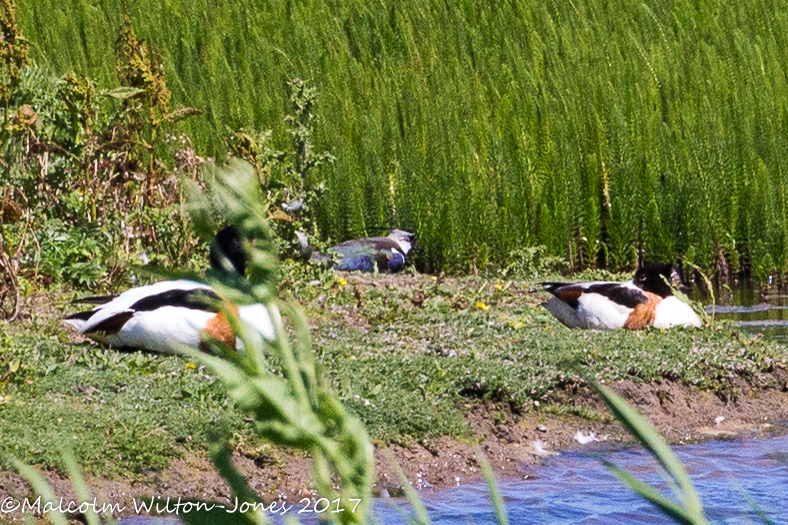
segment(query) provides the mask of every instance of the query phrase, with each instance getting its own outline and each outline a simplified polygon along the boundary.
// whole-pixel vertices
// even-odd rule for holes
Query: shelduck
[[[67,316],[63,321],[78,330],[81,334],[101,343],[117,348],[128,349],[139,349],[162,353],[176,353],[178,346],[183,345],[196,349],[207,350],[202,332],[230,347],[236,347],[240,344],[220,307],[221,300],[209,285],[189,280],[174,280],[161,282],[128,290],[117,296],[88,298],[76,302],[98,304],[95,308]],[[210,258],[212,267],[221,271],[234,271],[244,275],[248,258],[240,242],[237,229],[231,225],[217,233],[211,249]],[[272,340],[276,337],[269,310],[261,304],[235,307],[236,313],[241,320],[261,334],[264,339]],[[232,268],[222,268],[222,256],[231,263]]]
[[[662,329],[678,326],[700,327],[702,322],[691,306],[680,300],[674,294],[668,282],[683,292],[688,289],[684,283],[679,270],[670,264],[648,266],[638,270],[631,281],[621,282],[542,283],[546,290],[555,296],[541,305],[549,311],[562,323],[571,328],[608,329],[626,328],[633,331],[651,326]]]

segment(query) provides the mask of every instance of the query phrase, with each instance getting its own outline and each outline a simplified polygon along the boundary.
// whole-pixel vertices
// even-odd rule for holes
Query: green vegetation
[[[417,231],[424,246],[422,268],[462,271],[491,264],[506,265],[509,252],[527,246],[545,245],[548,254],[562,257],[575,269],[597,266],[618,270],[632,269],[638,258],[669,260],[679,257],[725,276],[744,269],[759,278],[788,270],[788,224],[785,212],[788,91],[786,87],[788,12],[782,4],[761,0],[745,4],[731,0],[656,2],[547,2],[514,0],[492,4],[477,2],[303,2],[171,0],[161,1],[21,0],[18,15],[34,61],[59,73],[86,74],[108,89],[117,85],[113,43],[125,14],[139,35],[161,51],[165,77],[175,103],[203,111],[183,124],[200,156],[223,156],[225,129],[272,129],[274,150],[291,140],[282,117],[288,112],[288,84],[293,77],[307,79],[321,94],[314,144],[337,158],[324,169],[327,192],[318,216],[322,234],[338,240],[394,225]]]
[[[117,82],[110,88],[99,88],[91,78],[72,74],[55,77],[47,67],[27,64],[27,44],[16,23],[13,0],[0,1],[4,53],[0,61],[0,87],[6,95],[0,132],[0,279],[0,303],[8,310],[4,289],[30,288],[43,282],[70,283],[85,287],[115,285],[127,272],[127,265],[144,262],[186,265],[193,262],[196,242],[185,220],[176,172],[185,179],[200,179],[201,158],[196,157],[178,123],[199,112],[189,107],[172,108],[157,53],[137,38],[128,22],[122,25],[116,43],[114,64],[118,70]],[[14,264],[2,261],[6,258],[15,260]]]
[[[101,472],[111,476],[129,476],[138,478],[148,471],[166,467],[173,458],[181,457],[187,450],[206,450],[206,429],[231,427],[236,434],[236,441],[254,457],[268,449],[253,439],[253,430],[234,407],[223,386],[198,363],[184,359],[140,354],[127,354],[69,343],[59,325],[59,318],[46,322],[36,322],[31,326],[2,327],[3,344],[0,353],[0,416],[0,449],[25,461],[46,468],[60,468],[60,445],[70,444],[82,466],[91,472]]]
[[[250,259],[246,277],[235,275],[214,276],[208,282],[226,302],[223,312],[244,344],[243,353],[213,341],[211,355],[184,347],[186,355],[204,362],[224,384],[237,407],[253,418],[256,434],[272,444],[307,452],[313,460],[313,478],[316,491],[321,496],[337,503],[337,509],[331,513],[332,522],[343,524],[362,524],[372,505],[373,453],[367,433],[359,420],[341,403],[316,365],[307,321],[293,301],[283,302],[276,298],[277,264],[273,233],[267,221],[268,204],[261,199],[258,178],[250,165],[240,163],[234,168],[218,174],[211,186],[210,197],[193,185],[190,197],[190,211],[197,230],[207,239],[211,239],[221,224],[228,222],[237,226]],[[263,341],[260,334],[243,326],[231,306],[244,304],[264,304],[269,313],[277,336],[272,342]],[[229,474],[238,480],[235,495],[255,495],[254,491],[233,468],[230,459],[222,462],[227,468],[222,473],[226,479]],[[283,322],[283,314],[290,322],[295,335],[291,337]],[[230,455],[229,447],[225,447],[227,459]],[[210,220],[216,214],[221,220]]]
[[[359,414],[374,439],[401,441],[434,434],[463,435],[467,404],[479,399],[510,405],[516,411],[539,405],[561,405],[544,409],[553,413],[573,413],[599,417],[578,405],[571,393],[588,384],[584,378],[609,380],[627,379],[646,382],[677,379],[728,399],[737,396],[734,377],[769,381],[774,362],[786,360],[785,347],[775,342],[747,337],[732,337],[732,330],[610,331],[574,331],[564,328],[535,303],[539,296],[522,295],[520,286],[503,291],[484,279],[454,281],[417,287],[402,280],[392,288],[370,287],[361,293],[361,307],[354,288],[338,286],[305,305],[309,316],[317,319],[314,334],[318,351],[340,397]],[[426,296],[421,308],[413,306],[410,298],[422,289]],[[401,409],[403,402],[409,407],[405,414]],[[493,305],[484,311],[478,304]]]
[[[218,340],[208,341],[212,354],[184,347],[178,349],[186,356],[205,363],[227,388],[227,395],[254,423],[255,433],[270,443],[304,451],[312,458],[316,493],[338,505],[329,515],[335,524],[363,524],[371,507],[373,463],[372,446],[362,425],[339,401],[317,369],[311,349],[309,330],[306,319],[291,301],[283,302],[276,299],[277,269],[273,233],[267,221],[267,204],[259,196],[259,182],[251,165],[238,163],[236,167],[217,174],[211,185],[210,198],[196,185],[189,186],[190,210],[196,232],[208,240],[225,220],[236,226],[249,257],[247,276],[235,274],[210,275],[207,280],[224,301],[222,311],[244,343],[243,353],[226,346]],[[247,505],[259,503],[260,507],[230,515],[223,509],[213,513],[220,523],[253,524],[269,523],[263,502],[233,464],[231,450],[223,433],[207,425],[203,433],[211,438],[210,455],[217,469],[229,484],[234,498],[239,498]],[[276,334],[273,340],[263,342],[260,334],[242,325],[234,305],[262,303],[270,315]],[[71,451],[73,443],[67,437],[57,445],[71,481],[81,501],[89,501],[89,492]],[[12,458],[11,463],[47,502],[57,501],[46,479],[18,458]],[[185,523],[216,522],[207,511],[183,516]],[[283,322],[282,312],[292,322],[295,335],[292,340]],[[86,523],[97,525],[101,522],[95,513],[85,512]],[[65,525],[66,519],[59,510],[53,513],[54,523]],[[18,361],[8,369],[14,374],[21,369]],[[151,464],[151,457],[141,462]]]
[[[90,288],[116,288],[149,278],[149,272],[138,272],[135,264],[175,267],[205,267],[204,246],[200,244],[187,219],[181,187],[193,183],[200,187],[210,186],[215,163],[196,154],[182,124],[201,112],[193,107],[173,107],[163,71],[162,59],[157,50],[138,37],[127,18],[123,19],[113,50],[117,81],[109,88],[100,88],[91,78],[70,73],[57,78],[47,67],[28,63],[28,42],[20,32],[13,0],[1,0],[0,5],[0,92],[3,125],[0,131],[0,316],[13,321],[20,312],[21,294],[28,294],[40,284],[65,283]],[[335,160],[329,152],[316,150],[311,139],[317,118],[313,112],[317,97],[316,89],[298,78],[289,82],[289,112],[282,120],[292,139],[284,150],[271,149],[270,131],[227,130],[224,136],[229,156],[245,159],[254,166],[261,192],[254,193],[267,204],[266,210],[278,236],[276,250],[282,257],[302,257],[294,232],[305,232],[313,245],[322,248],[316,216],[324,189],[318,168]],[[282,204],[301,203],[283,210]]]
[[[684,467],[665,440],[648,421],[647,419],[621,397],[610,389],[601,385],[595,385],[598,392],[618,420],[644,447],[659,463],[664,472],[669,476],[673,493],[679,498],[679,503],[672,501],[653,487],[643,482],[636,477],[622,470],[609,461],[603,463],[621,480],[637,493],[675,521],[687,525],[708,525],[701,501]]]
[[[331,276],[318,285],[289,285],[297,300],[303,304],[313,330],[313,350],[324,374],[344,405],[357,415],[377,443],[406,443],[444,435],[475,441],[466,417],[479,402],[488,402],[520,412],[571,413],[597,420],[600,414],[588,411],[573,392],[587,384],[585,378],[609,381],[620,379],[648,382],[676,380],[712,391],[724,398],[737,397],[741,380],[780,388],[769,371],[788,362],[784,346],[764,338],[751,338],[728,327],[716,330],[578,332],[566,329],[536,304],[539,296],[523,293],[530,285],[518,281],[503,291],[484,279],[434,280],[405,276],[380,287],[375,279],[344,285]],[[73,309],[65,303],[74,296],[64,292],[54,305],[29,303],[36,312],[32,320],[1,326],[0,358],[0,449],[43,467],[58,467],[57,443],[70,439],[79,463],[90,472],[139,478],[188,451],[205,452],[207,445],[206,429],[228,429],[236,449],[263,462],[277,461],[277,451],[258,438],[215,375],[190,358],[104,350],[91,343],[73,344],[59,323],[60,315]],[[426,297],[420,308],[410,301],[422,288]],[[289,268],[283,268],[283,279],[288,282]],[[490,307],[480,310],[479,301]]]
[[[266,196],[242,206],[224,203],[235,219],[272,218],[279,242],[259,223],[245,226],[294,257],[293,232],[305,231],[317,242],[371,233],[394,225],[419,233],[419,269],[533,279],[555,272],[583,270],[593,278],[632,268],[644,260],[675,260],[724,280],[739,271],[761,280],[788,273],[787,170],[786,8],[765,0],[744,5],[725,0],[598,4],[585,0],[563,4],[521,0],[502,2],[314,2],[25,0],[0,0],[0,316],[25,322],[0,326],[0,449],[25,462],[76,474],[76,461],[89,472],[140,479],[188,451],[209,455],[239,494],[248,492],[229,462],[229,448],[208,435],[229,435],[233,447],[261,461],[276,461],[271,443],[295,446],[316,457],[316,484],[327,493],[335,480],[345,495],[368,494],[371,473],[365,431],[381,445],[448,436],[475,441],[466,417],[477,403],[497,404],[496,424],[511,410],[600,417],[572,396],[590,380],[679,381],[734,399],[742,380],[768,386],[776,382],[770,372],[788,359],[783,345],[722,329],[595,333],[567,331],[537,306],[529,283],[483,279],[430,280],[411,276],[349,285],[329,271],[305,265],[285,265],[279,291],[301,301],[314,328],[314,347],[310,347],[304,319],[290,311],[297,342],[291,349],[283,334],[267,356],[258,351],[228,358],[182,357],[122,353],[71,342],[58,321],[74,291],[61,286],[109,287],[141,277],[126,265],[150,261],[173,267],[202,267],[205,248],[188,221],[180,188],[212,188],[209,200],[236,190],[213,185],[212,158],[246,158],[255,169],[257,188],[237,194]],[[275,267],[268,244],[247,284],[222,290],[237,300],[272,302]],[[197,213],[197,233],[217,229],[207,213]],[[490,484],[499,521],[506,521],[502,501]],[[42,293],[59,296],[53,305],[41,306]],[[281,204],[299,199],[303,207],[282,211]],[[692,521],[701,522],[698,503],[691,501]],[[57,452],[65,441],[75,458]],[[680,485],[682,473],[666,463]]]
[[[2,459],[22,474],[45,500],[56,500],[45,478],[28,466],[29,462],[66,471],[81,501],[91,500],[77,461],[104,475],[140,476],[163,467],[184,451],[184,443],[209,456],[230,486],[232,495],[250,503],[262,501],[233,464],[228,438],[231,434],[240,446],[252,444],[260,460],[274,453],[272,445],[304,450],[313,458],[316,492],[328,500],[359,504],[329,515],[337,523],[363,523],[371,507],[373,452],[365,426],[384,443],[447,435],[475,439],[463,417],[480,398],[521,412],[548,403],[546,412],[577,400],[564,396],[590,379],[620,422],[647,447],[678,484],[679,505],[608,462],[608,466],[631,487],[680,523],[706,523],[700,502],[684,470],[660,435],[622,399],[599,382],[629,377],[652,382],[665,378],[685,381],[730,397],[734,380],[745,377],[768,385],[775,362],[785,365],[784,347],[718,330],[585,332],[567,330],[543,315],[524,283],[464,279],[449,281],[414,277],[357,279],[351,290],[346,280],[327,276],[299,288],[285,267],[285,280],[295,297],[285,302],[275,298],[279,280],[273,231],[267,223],[268,204],[259,199],[260,188],[253,165],[239,163],[214,179],[207,195],[194,183],[187,187],[195,232],[206,239],[226,220],[238,226],[250,252],[249,276],[208,274],[209,283],[226,300],[234,304],[264,303],[271,314],[277,337],[268,344],[239,324],[229,303],[223,311],[245,344],[241,353],[213,341],[211,355],[183,347],[183,357],[78,349],[64,342],[64,334],[46,309],[27,326],[3,325],[0,334],[1,447],[7,455]],[[478,451],[477,459],[486,480],[499,524],[508,523],[505,507],[487,459]],[[427,512],[399,466],[393,464],[420,523],[429,524]],[[229,516],[218,510],[226,523],[269,523],[262,511]],[[295,298],[299,298],[318,325],[314,354],[309,327]],[[187,524],[211,521],[211,514],[184,514]],[[86,522],[99,525],[99,517],[87,512]],[[188,359],[205,363],[211,375],[191,363]],[[359,349],[353,343],[358,335],[367,340]],[[54,523],[66,523],[64,515],[54,514]],[[235,410],[251,417],[239,422]],[[186,430],[197,434],[176,439]],[[280,309],[290,322],[283,324]]]

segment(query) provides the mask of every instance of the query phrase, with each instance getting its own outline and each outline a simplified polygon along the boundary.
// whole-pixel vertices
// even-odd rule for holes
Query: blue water
[[[573,452],[546,459],[540,467],[528,467],[529,480],[501,481],[500,487],[512,525],[549,524],[665,524],[674,523],[621,484],[594,456]],[[709,442],[675,448],[699,492],[711,523],[740,524],[762,523],[752,504],[775,523],[788,523],[788,437],[765,439],[741,439]],[[425,491],[421,494],[433,523],[437,525],[460,524],[497,524],[484,482],[436,492]],[[651,457],[637,448],[604,453],[605,457],[636,476],[669,492],[668,486]],[[373,508],[377,522],[384,525],[404,524],[408,523],[393,506],[408,509],[405,500],[388,498],[375,500]],[[173,525],[180,522],[170,519],[140,517],[121,520],[121,525]],[[318,523],[315,515],[300,514],[303,523]],[[283,523],[282,519],[272,516],[274,523]]]
[[[576,453],[568,453],[548,460],[536,471],[537,479],[525,481],[509,481],[501,483],[500,487],[512,524],[663,524],[674,523],[626,488],[595,458]],[[759,522],[758,515],[747,501],[747,496],[775,523],[788,523],[788,438],[715,441],[675,448],[700,494],[710,522],[731,524]],[[445,491],[425,499],[434,524],[465,523],[490,524],[497,523],[491,511],[485,484],[476,484]],[[607,458],[643,480],[669,491],[668,485],[650,456],[636,449],[605,454]],[[380,521],[384,523],[401,523],[387,511]]]
[[[574,452],[546,459],[541,466],[528,468],[528,480],[503,481],[499,484],[512,525],[551,524],[670,524],[674,523],[612,476],[595,456]],[[737,524],[762,523],[758,510],[775,523],[788,523],[788,437],[781,438],[714,441],[675,448],[700,494],[707,516],[712,523]],[[717,296],[723,304],[707,308],[707,313],[715,313],[718,319],[735,320],[743,331],[761,333],[770,338],[788,341],[788,295],[760,296],[755,289],[740,288],[727,295],[718,292]],[[485,485],[479,482],[437,492],[423,491],[421,495],[433,524],[497,524]],[[650,484],[660,486],[666,495],[671,491],[652,458],[637,448],[605,453],[604,457]],[[374,520],[383,525],[407,524],[407,520],[395,508],[408,509],[407,501],[383,497],[373,503]],[[140,516],[121,520],[120,525],[180,525],[177,519]],[[306,524],[319,523],[316,515],[303,513],[297,516]],[[273,523],[284,523],[280,516],[271,515]]]

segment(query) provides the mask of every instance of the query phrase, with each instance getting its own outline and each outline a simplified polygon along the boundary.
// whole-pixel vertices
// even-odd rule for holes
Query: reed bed
[[[462,271],[504,264],[513,249],[544,245],[548,254],[565,258],[573,270],[589,267],[629,270],[640,260],[681,259],[724,277],[739,272],[762,279],[788,271],[788,238],[786,208],[788,132],[786,79],[788,8],[772,0],[685,0],[540,2],[535,0],[456,1],[206,0],[20,0],[19,19],[36,60],[60,72],[86,73],[109,85],[115,81],[113,46],[123,15],[128,14],[137,33],[161,50],[175,104],[200,108],[204,114],[185,123],[199,153],[222,156],[227,128],[273,129],[273,142],[285,145],[289,138],[281,120],[288,109],[288,81],[299,76],[320,90],[315,148],[332,151],[337,160],[320,171],[328,190],[318,217],[322,233],[336,240],[375,232],[375,228],[397,225],[420,234],[422,270]]]

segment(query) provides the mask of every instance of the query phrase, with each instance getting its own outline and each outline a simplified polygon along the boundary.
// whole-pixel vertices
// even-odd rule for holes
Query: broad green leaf
[[[136,96],[144,92],[145,90],[140,88],[130,87],[119,87],[101,93],[106,96],[120,100],[125,100]]]

